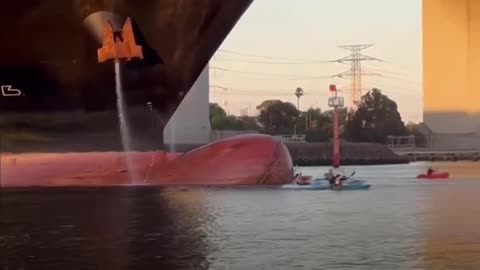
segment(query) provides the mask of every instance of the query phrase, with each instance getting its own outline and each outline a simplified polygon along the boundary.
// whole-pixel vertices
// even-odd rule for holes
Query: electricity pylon
[[[343,77],[351,77],[351,99],[353,107],[356,107],[360,101],[362,94],[362,76],[381,76],[380,74],[362,71],[361,61],[369,61],[373,60],[380,61],[382,60],[362,54],[361,51],[374,45],[343,45],[338,47],[351,51],[350,55],[334,61],[340,63],[351,62],[350,70],[336,75],[335,77],[345,78]]]

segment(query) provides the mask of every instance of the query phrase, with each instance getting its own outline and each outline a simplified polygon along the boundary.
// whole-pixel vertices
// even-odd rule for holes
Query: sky
[[[304,88],[305,95],[300,99],[300,110],[310,107],[319,107],[324,110],[328,109],[329,85],[334,84],[347,91],[342,93],[346,103],[350,103],[350,78],[331,78],[327,77],[350,70],[350,63],[332,63],[327,61],[336,60],[349,55],[350,51],[337,47],[341,45],[370,44],[374,45],[362,51],[363,54],[380,59],[382,61],[362,61],[362,71],[369,73],[377,73],[383,76],[362,76],[362,87],[365,91],[374,87],[379,88],[392,99],[396,101],[404,121],[420,122],[422,118],[423,103],[422,86],[422,55],[421,0],[254,0],[210,62],[210,100],[223,106],[226,99],[228,112],[239,116],[241,109],[248,108],[249,115],[254,115],[256,111],[255,107],[266,99],[279,99],[297,104],[294,94],[296,87]]]

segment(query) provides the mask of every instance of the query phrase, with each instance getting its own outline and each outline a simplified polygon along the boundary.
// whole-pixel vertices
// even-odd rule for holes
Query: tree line
[[[289,102],[284,102],[280,100],[266,100],[256,107],[260,113],[257,117],[228,115],[217,103],[210,103],[210,120],[212,129],[223,130],[253,130],[272,135],[282,135],[305,134],[308,142],[320,142],[332,140],[333,132],[333,110],[327,110],[323,111],[319,108],[311,108],[306,111],[299,111],[295,105]],[[363,95],[355,111],[344,108],[338,109],[339,117],[340,136],[347,141],[358,142],[366,142],[387,143],[387,136],[400,136],[415,135],[417,144],[422,144],[424,140],[423,136],[416,130],[416,125],[412,123],[406,125],[402,119],[396,103],[378,89],[375,88]]]

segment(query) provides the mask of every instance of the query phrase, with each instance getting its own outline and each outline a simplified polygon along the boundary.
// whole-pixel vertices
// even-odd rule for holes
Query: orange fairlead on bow
[[[121,32],[114,32],[112,25],[106,20],[103,26],[103,30],[102,47],[97,51],[98,57],[98,62],[104,62],[108,60],[112,60],[117,59],[122,60],[129,61],[133,58],[143,59],[142,47],[136,44],[132,26],[130,18],[127,18]]]

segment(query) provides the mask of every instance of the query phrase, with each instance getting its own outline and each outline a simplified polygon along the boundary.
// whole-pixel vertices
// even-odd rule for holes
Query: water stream
[[[124,151],[126,164],[130,178],[132,183],[137,183],[138,178],[136,174],[134,162],[132,158],[132,141],[130,133],[130,129],[128,125],[126,106],[123,94],[123,88],[121,78],[120,60],[114,60],[115,72],[116,91],[117,99],[117,103],[118,115],[120,123],[120,128],[122,144]]]
[[[171,153],[175,153],[176,151],[176,122],[175,115],[176,114],[172,115],[170,129],[170,137],[169,150]]]

